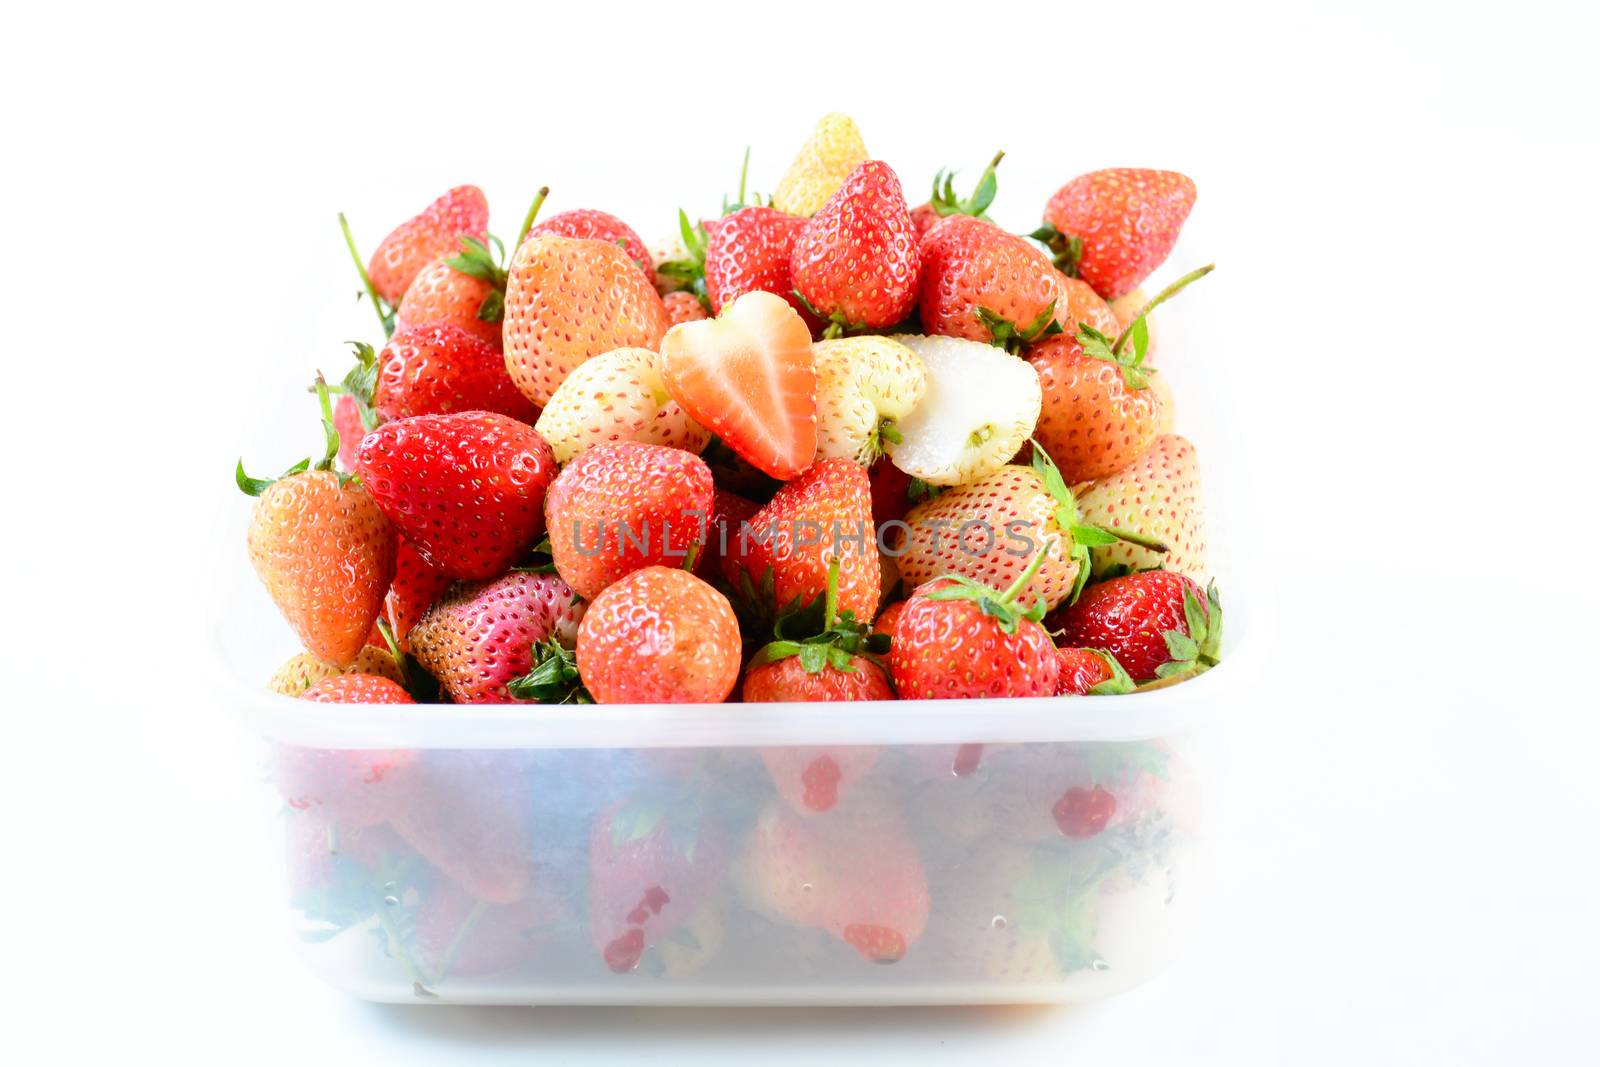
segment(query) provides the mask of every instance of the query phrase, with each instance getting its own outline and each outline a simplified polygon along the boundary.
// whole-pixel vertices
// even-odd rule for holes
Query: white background
[[[1595,26],[1581,5],[1016,5],[905,6],[879,16],[862,4],[485,7],[121,6],[7,14],[0,54],[5,149],[0,521],[7,575],[3,761],[6,1059],[106,1063],[135,1051],[186,1062],[857,1062],[1568,1062],[1592,1053],[1598,950],[1595,502],[1597,156]],[[1002,146],[1002,220],[1025,227],[1054,184],[1093,167],[1130,164],[1185,169],[1202,189],[1185,250],[1223,265],[1191,295],[1184,345],[1166,354],[1184,402],[1221,406],[1230,468],[1207,478],[1230,487],[1251,568],[1279,604],[1274,657],[1253,700],[1217,728],[1223,759],[1212,917],[1180,964],[1144,989],[1087,1009],[784,1011],[417,1010],[351,1002],[302,973],[280,936],[240,729],[204,684],[206,567],[237,454],[276,467],[316,442],[260,421],[269,396],[342,359],[338,336],[318,335],[342,261],[332,216],[348,209],[367,245],[450,183],[483,180],[504,233],[538,183],[557,188],[550,207],[611,206],[652,238],[678,203],[714,206],[748,142],[767,189],[818,114],[847,109],[917,197],[938,164],[975,168]]]

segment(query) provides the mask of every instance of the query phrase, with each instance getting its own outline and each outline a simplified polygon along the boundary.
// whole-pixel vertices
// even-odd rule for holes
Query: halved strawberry
[[[809,466],[817,450],[817,385],[810,333],[800,315],[783,298],[758,290],[739,297],[715,320],[682,323],[671,328],[661,342],[662,371],[668,393],[694,420],[717,435],[746,461],[774,478],[789,480]]]

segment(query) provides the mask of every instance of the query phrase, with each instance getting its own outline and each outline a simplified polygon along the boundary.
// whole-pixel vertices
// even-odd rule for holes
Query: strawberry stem
[[[1000,596],[998,603],[1002,605],[1008,605],[1014,602],[1016,598],[1038,573],[1051,550],[1056,545],[1056,538],[1050,537],[1031,561],[1024,571]]]
[[[550,191],[548,186],[543,186],[536,193],[526,213],[518,234],[516,245],[520,245],[533,225],[540,209]]]
[[[837,622],[838,594],[840,567],[838,557],[830,559],[825,592],[823,630],[828,631],[833,629]]]
[[[1113,356],[1120,355],[1122,348],[1129,338],[1136,324],[1143,321],[1149,313],[1193,282],[1215,269],[1215,264],[1209,264],[1184,275],[1159,292],[1154,298],[1147,302],[1135,317],[1120,333],[1111,349]]]
[[[340,212],[338,217],[342,233],[347,247],[371,303],[375,310],[386,338],[392,336],[393,328],[392,310],[386,314],[384,302],[380,299],[355,242],[345,214]]]
[[[329,389],[322,373],[318,371],[315,382],[315,388],[319,403],[325,436],[325,455],[315,466],[315,470],[324,471],[332,469],[334,459],[338,454],[340,442],[340,435],[333,420],[332,406]]]

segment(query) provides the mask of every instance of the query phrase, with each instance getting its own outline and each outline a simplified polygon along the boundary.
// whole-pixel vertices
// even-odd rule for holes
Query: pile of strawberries
[[[1223,620],[1208,571],[1194,446],[1172,431],[1172,397],[1154,366],[1148,312],[1204,270],[1147,299],[1138,287],[1167,257],[1196,198],[1193,182],[1177,172],[1111,168],[1072,179],[1046,203],[1041,228],[1024,237],[990,222],[999,155],[965,198],[942,173],[927,204],[908,205],[894,169],[869,157],[853,121],[826,116],[766,203],[737,200],[653,250],[621,219],[587,208],[536,220],[543,190],[510,249],[488,233],[488,203],[475,186],[456,187],[390,233],[358,268],[388,338],[380,351],[360,344],[348,375],[315,384],[325,423],[326,453],[269,481],[237,476],[257,501],[247,537],[252,565],[305,648],[273,678],[273,689],[309,700],[364,703],[669,702],[869,700],[1121,693],[1194,675],[1217,662]]]

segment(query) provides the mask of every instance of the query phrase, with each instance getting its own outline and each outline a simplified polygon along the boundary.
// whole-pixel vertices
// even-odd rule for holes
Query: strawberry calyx
[[[864,656],[875,661],[889,650],[890,635],[875,631],[855,620],[851,611],[838,612],[839,561],[833,558],[829,565],[820,632],[799,640],[786,637],[783,632],[802,614],[793,613],[780,620],[775,628],[775,639],[762,647],[750,661],[750,669],[797,656],[806,674],[817,674],[830,669],[846,673],[855,673],[854,657]]]
[[[952,601],[965,600],[977,604],[983,615],[993,618],[1006,634],[1014,635],[1023,619],[1039,624],[1045,615],[1047,605],[1043,598],[1037,598],[1031,607],[1025,608],[1016,603],[1017,598],[1037,574],[1056,543],[1053,536],[1047,540],[1020,576],[1004,592],[997,592],[991,587],[964,576],[952,574],[945,575],[939,580],[947,580],[955,584],[925,594],[926,599],[937,601]]]
[[[1213,580],[1200,598],[1196,596],[1194,590],[1185,585],[1183,607],[1187,632],[1174,629],[1163,634],[1171,660],[1157,667],[1156,674],[1159,679],[1185,678],[1200,674],[1219,663],[1223,631],[1223,620],[1220,599]]]
[[[1208,274],[1215,269],[1215,264],[1208,264],[1182,276],[1164,288],[1146,303],[1118,336],[1111,348],[1112,355],[1119,355],[1131,340],[1136,347],[1138,358],[1141,362],[1148,343],[1146,319],[1151,311],[1176,295],[1189,285]]]
[[[313,388],[318,397],[325,440],[325,453],[314,465],[309,457],[300,460],[274,479],[256,479],[246,475],[241,457],[236,466],[235,478],[237,487],[248,496],[258,497],[277,481],[309,470],[330,471],[334,470],[334,460],[339,451],[340,435],[334,423],[329,388],[319,371]],[[339,472],[338,477],[340,486],[348,484],[355,476]]]
[[[367,270],[365,263],[357,247],[345,215],[340,211],[338,218],[345,243],[355,265],[365,293],[375,310],[386,338],[392,336],[395,328],[396,308],[385,301],[379,296]]]
[[[709,313],[710,307],[705,278],[706,243],[707,238],[704,226],[691,223],[685,211],[680,208],[678,213],[680,236],[686,251],[686,258],[662,262],[655,267],[657,274],[670,280],[680,289],[691,292]]]
[[[812,317],[828,324],[823,331],[821,339],[834,339],[844,336],[878,332],[863,322],[852,322],[840,310],[826,315],[820,310],[796,288],[791,290],[792,294]]]
[[[382,422],[372,406],[379,370],[377,354],[371,345],[360,341],[349,342],[354,352],[356,362],[337,385],[325,386],[331,394],[348,396],[355,401],[363,428],[369,432]],[[313,385],[307,390],[314,392],[317,386]]]
[[[493,323],[502,321],[504,311],[504,295],[508,274],[505,268],[505,245],[495,236],[489,233],[488,242],[493,244],[496,252],[492,255],[488,244],[474,237],[464,236],[459,239],[463,252],[445,261],[446,265],[456,272],[488,282],[492,288],[484,297],[475,315],[481,321]]]
[[[953,180],[957,172],[941,168],[935,176],[929,204],[941,218],[959,214],[990,221],[985,213],[993,201],[997,192],[996,168],[1005,156],[1004,150],[999,150],[980,175],[971,195],[963,200],[954,193]]]
[[[1052,223],[1046,222],[1025,236],[1043,244],[1052,256],[1052,261],[1056,268],[1069,277],[1078,277],[1078,264],[1082,257],[1083,245],[1080,238],[1062,233]]]
[[[516,245],[520,246],[535,222],[543,203],[548,196],[550,191],[548,186],[542,186],[536,193],[526,213],[519,230]]]
[[[1052,300],[1035,318],[1025,325],[1019,326],[990,309],[981,305],[975,308],[974,316],[990,333],[990,344],[1015,354],[1028,345],[1044,338],[1063,332],[1061,324],[1055,319],[1056,300]]]
[[[1141,333],[1142,343],[1137,342],[1120,352],[1111,338],[1086,323],[1080,323],[1076,337],[1084,354],[1090,358],[1111,362],[1120,368],[1124,383],[1131,389],[1142,390],[1149,388],[1148,372],[1142,366],[1147,346],[1148,333]]]
[[[1074,603],[1088,583],[1091,567],[1089,548],[1124,541],[1164,555],[1170,548],[1164,543],[1134,532],[1088,524],[1083,522],[1074,497],[1057,467],[1040,442],[1030,438],[1032,445],[1031,467],[1041,478],[1047,491],[1056,505],[1054,517],[1059,527],[1068,534],[1072,542],[1071,559],[1078,565],[1075,581],[1067,602]]]
[[[552,636],[534,646],[534,665],[527,673],[507,683],[507,694],[516,699],[545,704],[593,704],[593,699],[584,686],[579,675],[575,651],[562,645],[558,637]]]
[[[1104,661],[1112,673],[1112,677],[1096,684],[1089,689],[1088,695],[1123,695],[1133,692],[1136,686],[1129,675],[1114,655],[1108,651],[1100,649],[1089,649],[1089,651]]]
[[[747,196],[747,181],[751,147],[746,146],[741,167],[737,198],[730,202],[725,193],[722,200],[721,215],[725,217],[747,207],[771,207],[771,197],[764,198],[758,193],[752,193]]]

